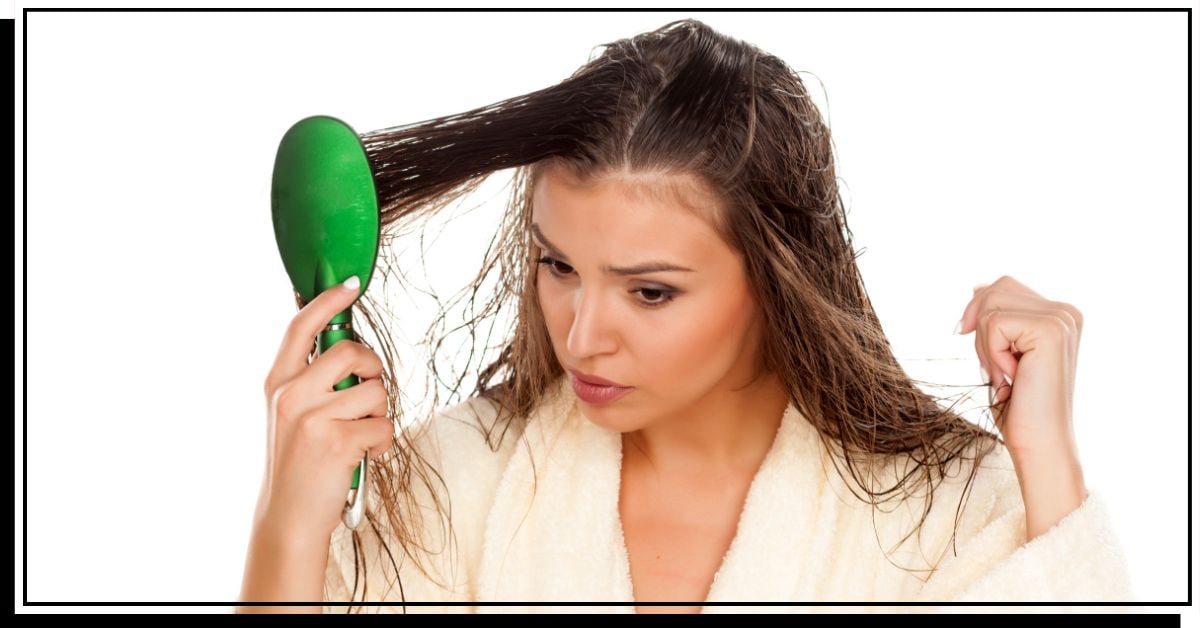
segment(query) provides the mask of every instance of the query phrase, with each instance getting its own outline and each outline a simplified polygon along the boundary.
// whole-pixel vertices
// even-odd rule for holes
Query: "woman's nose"
[[[581,290],[575,300],[574,317],[566,343],[568,352],[578,359],[583,359],[593,355],[612,352],[616,345],[615,335],[611,327],[611,311],[607,310],[603,300],[597,291],[586,295]]]

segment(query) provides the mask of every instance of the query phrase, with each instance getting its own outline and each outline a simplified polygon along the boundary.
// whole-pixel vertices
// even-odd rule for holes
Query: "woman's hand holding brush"
[[[377,354],[359,342],[341,340],[309,362],[316,336],[336,314],[348,308],[359,294],[356,277],[352,286],[341,284],[321,293],[299,311],[291,322],[263,387],[268,406],[266,466],[255,515],[251,546],[243,584],[242,601],[322,601],[323,577],[331,535],[339,524],[349,489],[349,480],[365,453],[373,460],[390,449],[394,424],[387,414],[387,394],[380,378],[383,366]],[[362,382],[346,389],[334,391],[334,385],[354,373]],[[322,611],[319,607],[291,607],[293,612]],[[279,610],[268,607],[239,607],[239,612],[260,609]]]

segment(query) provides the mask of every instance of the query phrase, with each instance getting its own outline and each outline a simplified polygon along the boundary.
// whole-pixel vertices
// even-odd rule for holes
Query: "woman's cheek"
[[[560,287],[540,279],[538,287],[539,302],[541,306],[543,317],[552,338],[557,342],[560,338],[564,338],[570,325],[570,296],[568,292]]]
[[[738,306],[726,299],[693,292],[690,299],[678,303],[670,315],[670,324],[658,324],[654,334],[657,350],[653,353],[661,371],[674,374],[687,373],[691,381],[706,381],[722,376],[736,358],[741,344],[744,327],[743,317],[736,311]]]

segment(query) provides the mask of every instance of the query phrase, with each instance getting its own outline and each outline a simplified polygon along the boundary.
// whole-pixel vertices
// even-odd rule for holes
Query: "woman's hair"
[[[758,373],[776,373],[801,413],[820,432],[822,449],[840,448],[850,474],[876,507],[889,495],[911,496],[922,482],[929,486],[918,531],[931,509],[934,484],[953,460],[972,459],[971,480],[984,456],[968,456],[972,445],[1002,442],[1000,436],[958,415],[921,390],[898,364],[862,283],[835,174],[833,144],[829,130],[799,76],[780,59],[690,18],[601,46],[603,52],[556,85],[462,113],[362,134],[381,205],[381,224],[389,233],[434,215],[470,193],[494,172],[514,168],[513,191],[496,237],[486,250],[480,272],[451,302],[468,301],[467,321],[443,334],[447,309],[443,308],[424,339],[439,348],[456,331],[492,334],[498,315],[515,312],[493,359],[477,359],[473,349],[464,372],[447,379],[438,374],[436,354],[429,358],[429,369],[458,399],[473,373],[473,393],[499,408],[495,424],[479,427],[489,446],[495,450],[494,431],[522,430],[532,411],[563,376],[537,300],[536,260],[530,234],[532,187],[549,166],[582,181],[625,172],[662,176],[714,200],[705,215],[719,235],[743,256],[749,284],[765,322]],[[443,478],[407,444],[407,430],[397,430],[387,464],[372,463],[370,481],[378,496],[367,518],[400,575],[384,538],[394,539],[421,570],[421,525],[413,495]],[[384,346],[384,378],[393,417],[401,415],[392,348],[366,306],[368,294],[356,305]],[[917,470],[881,490],[871,490],[863,480],[901,453],[917,463]],[[354,531],[356,590],[362,557],[360,532]],[[479,298],[487,281],[494,286],[488,299]]]

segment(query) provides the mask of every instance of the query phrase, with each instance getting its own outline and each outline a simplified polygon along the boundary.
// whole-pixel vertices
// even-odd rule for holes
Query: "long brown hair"
[[[708,217],[714,229],[744,256],[747,274],[766,324],[760,353],[760,371],[778,374],[801,413],[819,430],[823,449],[838,447],[852,477],[876,507],[889,495],[910,496],[922,481],[932,489],[951,461],[972,459],[972,479],[984,455],[969,456],[973,445],[1002,442],[1000,436],[960,416],[917,387],[897,362],[863,285],[835,174],[833,140],[799,75],[778,58],[687,18],[646,33],[601,45],[602,52],[557,85],[461,113],[363,134],[362,140],[374,167],[384,227],[390,234],[430,217],[472,192],[492,173],[514,168],[513,191],[496,237],[486,251],[478,276],[446,305],[467,301],[468,320],[443,334],[447,309],[443,308],[424,339],[438,349],[455,332],[492,334],[496,319],[511,308],[516,313],[494,357],[471,355],[465,370],[448,380],[439,376],[436,354],[429,358],[429,370],[438,381],[449,381],[452,399],[460,399],[463,385],[474,374],[472,394],[496,404],[499,419],[479,432],[495,450],[494,431],[521,433],[529,414],[563,375],[537,301],[535,256],[528,233],[533,186],[547,167],[558,167],[582,180],[622,171],[685,176],[718,202]],[[384,541],[380,526],[420,568],[420,525],[412,499],[418,487],[428,491],[442,478],[406,443],[416,435],[399,429],[386,465],[372,463],[371,480],[378,508],[367,514],[371,529]],[[384,346],[384,379],[393,416],[402,416],[389,337],[368,311],[369,293],[356,306]],[[878,462],[903,454],[917,462],[916,470],[883,490],[871,490],[864,479],[880,469]],[[493,282],[490,297],[479,299],[482,285]],[[925,516],[930,512],[933,490],[926,491]],[[395,553],[383,543],[394,566]],[[355,551],[356,575],[362,557]],[[363,546],[355,530],[355,548]]]

